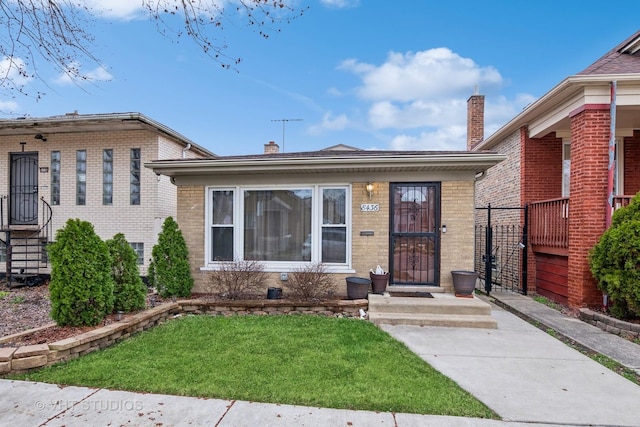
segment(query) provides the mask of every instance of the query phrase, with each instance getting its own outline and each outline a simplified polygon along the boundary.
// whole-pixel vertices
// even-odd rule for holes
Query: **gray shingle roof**
[[[577,74],[579,75],[617,74],[625,74],[640,73],[640,30],[617,46],[584,70]]]

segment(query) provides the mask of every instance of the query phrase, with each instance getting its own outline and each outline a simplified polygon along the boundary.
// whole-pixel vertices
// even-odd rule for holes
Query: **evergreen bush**
[[[140,276],[137,261],[137,254],[125,238],[124,234],[118,233],[111,239],[106,241],[112,260],[112,267],[111,272],[114,283],[114,311],[118,311],[129,312],[145,308],[145,303],[147,290]]]
[[[194,282],[190,270],[187,245],[178,225],[172,217],[167,217],[163,224],[161,232],[158,237],[158,243],[153,247],[152,254],[152,260],[149,268],[148,275],[150,283],[157,289],[160,296],[165,297],[177,296],[180,297],[186,297],[190,295]]]
[[[623,318],[640,316],[640,194],[635,196],[627,207],[620,208],[614,213],[611,226],[601,237],[599,241],[590,252],[589,257],[591,272],[598,282],[598,286],[611,300],[611,313],[616,317]]]
[[[106,245],[95,232],[91,223],[77,219],[69,219],[64,227],[56,232],[56,239],[48,248],[51,265],[50,291],[51,315],[59,326],[92,326],[100,323],[113,308],[113,290],[114,286],[110,271],[111,259]]]

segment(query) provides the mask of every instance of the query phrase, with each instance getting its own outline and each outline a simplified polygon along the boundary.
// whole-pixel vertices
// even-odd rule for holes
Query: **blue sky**
[[[283,148],[283,122],[273,120],[302,119],[285,123],[284,152],[318,150],[339,143],[367,149],[430,150],[464,150],[466,141],[466,102],[476,86],[485,97],[485,137],[500,127],[525,107],[568,76],[580,71],[639,29],[636,1],[618,1],[615,8],[590,0],[575,2],[552,0],[531,1],[293,0],[294,7],[309,6],[308,11],[265,40],[250,27],[229,25],[223,32],[230,56],[243,58],[236,71],[223,69],[186,38],[177,43],[158,34],[149,18],[141,18],[133,0],[90,0],[99,8],[109,7],[91,28],[96,37],[94,53],[103,62],[102,70],[94,64],[80,64],[96,81],[74,85],[51,70],[39,69],[47,84],[45,97],[37,101],[19,95],[11,99],[0,99],[4,119],[22,116],[43,117],[71,112],[94,113],[139,112],[166,125],[219,155],[261,154],[264,144],[274,140]]]

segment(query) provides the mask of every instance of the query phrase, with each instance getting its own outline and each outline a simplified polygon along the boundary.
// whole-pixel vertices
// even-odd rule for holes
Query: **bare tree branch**
[[[0,0],[0,95],[7,95],[13,98],[18,93],[40,99],[45,93],[38,91],[31,93],[29,83],[36,80],[48,85],[39,70],[44,62],[75,82],[91,80],[89,74],[80,69],[87,64],[96,64],[102,68],[100,60],[94,54],[94,39],[91,29],[97,13],[86,0]],[[256,29],[261,37],[268,38],[271,33],[280,31],[279,26],[301,16],[307,8],[295,9],[289,5],[290,0],[138,0],[141,8],[155,25],[157,31],[169,39],[177,42],[184,37],[196,43],[204,53],[215,60],[225,69],[235,69],[242,59],[227,52],[228,46],[220,34],[225,28],[243,23]]]

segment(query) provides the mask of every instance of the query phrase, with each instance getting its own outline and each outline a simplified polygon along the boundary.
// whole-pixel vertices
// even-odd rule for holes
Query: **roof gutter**
[[[267,157],[246,158],[240,159],[235,158],[199,159],[177,161],[173,160],[162,160],[145,163],[145,167],[151,169],[156,173],[172,176],[214,173],[219,174],[233,174],[251,172],[255,173],[266,172],[274,173],[281,172],[291,173],[297,170],[309,172],[334,171],[352,171],[356,169],[393,168],[405,168],[443,167],[484,170],[506,159],[505,155],[493,153],[472,153],[462,152],[458,153],[419,155],[414,154],[382,156],[343,156],[279,158]]]

